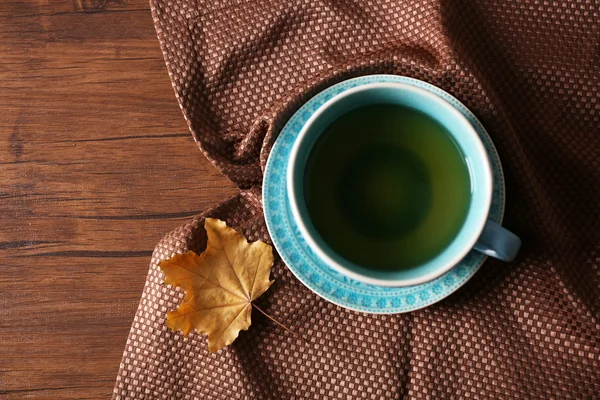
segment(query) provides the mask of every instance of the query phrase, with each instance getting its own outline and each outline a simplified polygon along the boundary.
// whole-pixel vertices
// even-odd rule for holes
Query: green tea
[[[313,224],[325,242],[342,257],[363,267],[380,270],[401,270],[419,265],[433,258],[446,248],[457,234],[465,221],[470,201],[470,176],[464,157],[446,129],[432,118],[416,110],[396,105],[382,104],[363,107],[343,115],[328,126],[312,148],[306,166],[304,188],[308,212]]]

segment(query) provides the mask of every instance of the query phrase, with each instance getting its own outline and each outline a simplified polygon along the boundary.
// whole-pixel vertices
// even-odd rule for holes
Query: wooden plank
[[[2,1],[0,14],[0,398],[88,399],[110,397],[125,342],[145,279],[151,251],[161,235],[237,191],[197,150],[176,103],[154,31],[147,1],[73,0],[41,1]]]

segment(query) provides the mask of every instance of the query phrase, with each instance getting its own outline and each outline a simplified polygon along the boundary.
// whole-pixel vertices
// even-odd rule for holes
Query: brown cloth
[[[154,21],[175,92],[189,126],[202,152],[242,190],[240,194],[168,234],[155,249],[141,300],[128,340],[114,391],[114,399],[443,399],[452,398],[581,399],[600,398],[600,3],[596,0],[547,1],[355,0],[151,0]],[[273,270],[274,285],[256,304],[309,340],[296,338],[255,312],[251,327],[226,349],[214,354],[208,353],[205,336],[194,332],[187,338],[164,327],[166,312],[176,308],[184,293],[165,284],[157,262],[190,249],[201,252],[206,245],[203,217],[215,216],[244,231],[250,239],[269,240],[262,213],[260,188],[263,168],[275,136],[292,113],[313,94],[341,80],[372,73],[407,75],[438,85],[465,103],[483,122],[497,146],[507,176],[506,226],[521,236],[525,245],[515,263],[488,260],[471,281],[445,300],[422,310],[396,315],[371,315],[345,310],[318,297],[300,283],[279,260]]]

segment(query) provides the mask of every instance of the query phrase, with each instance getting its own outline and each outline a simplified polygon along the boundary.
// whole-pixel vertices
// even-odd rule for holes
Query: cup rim
[[[493,187],[493,176],[488,154],[475,129],[463,114],[449,102],[433,93],[412,85],[396,82],[374,82],[360,85],[347,90],[332,97],[315,110],[302,127],[291,149],[287,170],[286,183],[290,208],[293,217],[296,222],[301,235],[318,257],[335,270],[353,279],[369,284],[387,287],[396,287],[411,286],[425,283],[437,278],[447,272],[459,263],[473,248],[485,225],[487,218],[480,218],[471,232],[469,238],[451,258],[441,266],[430,272],[418,277],[405,279],[385,279],[364,275],[347,268],[330,255],[329,251],[349,265],[361,268],[365,268],[346,259],[332,249],[324,249],[314,237],[308,226],[311,222],[304,219],[299,206],[300,199],[293,179],[299,168],[305,168],[298,165],[299,152],[311,129],[317,120],[336,103],[342,99],[360,92],[376,89],[387,88],[393,88],[414,93],[420,96],[424,97],[442,107],[463,125],[471,143],[477,152],[485,161],[483,166],[478,166],[478,174],[483,176],[485,187],[478,190],[484,190],[483,197],[484,216],[488,216],[491,205]],[[469,173],[472,179],[474,172],[472,166],[468,163]],[[448,247],[457,239],[455,237]],[[458,237],[465,225],[457,235]],[[317,232],[313,225],[313,230]]]

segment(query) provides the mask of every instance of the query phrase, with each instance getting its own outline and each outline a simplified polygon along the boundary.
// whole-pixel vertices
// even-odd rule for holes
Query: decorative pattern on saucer
[[[489,136],[480,122],[465,106],[450,94],[428,83],[407,77],[391,75],[372,75],[352,79],[333,85],[312,98],[295,113],[282,130],[273,147],[267,163],[263,185],[263,199],[267,226],[274,244],[283,260],[298,279],[310,289],[320,296],[340,306],[361,312],[389,314],[407,312],[428,306],[450,295],[469,280],[477,271],[486,259],[485,255],[472,251],[454,268],[444,275],[432,281],[420,285],[398,288],[382,287],[356,281],[345,276],[328,266],[308,247],[292,217],[286,192],[287,164],[292,146],[303,125],[317,108],[334,96],[356,86],[377,82],[397,82],[416,86],[435,94],[454,105],[474,126],[489,154],[494,176],[494,190],[489,218],[500,223],[504,213],[504,178],[498,154]]]

